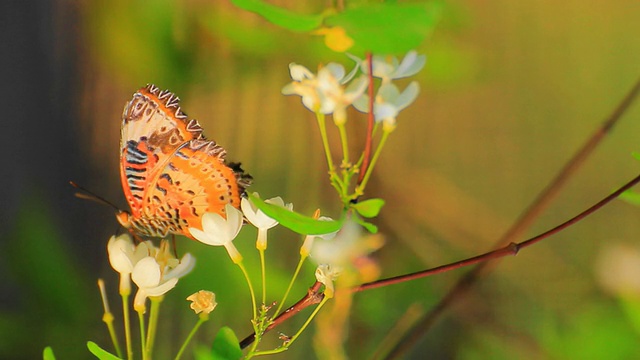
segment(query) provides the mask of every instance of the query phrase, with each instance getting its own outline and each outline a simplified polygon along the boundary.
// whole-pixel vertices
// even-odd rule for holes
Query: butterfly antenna
[[[70,185],[81,191],[74,194],[77,198],[94,201],[101,204],[114,208],[117,212],[121,211],[117,206],[102,197],[70,180]]]

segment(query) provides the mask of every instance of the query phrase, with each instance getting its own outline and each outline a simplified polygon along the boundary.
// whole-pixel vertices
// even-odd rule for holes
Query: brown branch
[[[634,85],[610,115],[602,123],[579,150],[566,164],[549,184],[538,196],[534,201],[520,216],[513,225],[499,240],[494,247],[499,247],[512,242],[521,236],[524,232],[534,221],[552,202],[569,179],[585,161],[601,141],[612,129],[633,102],[640,92],[640,78]],[[407,350],[431,328],[437,318],[485,273],[491,271],[491,263],[485,263],[480,264],[463,276],[445,296],[425,315],[421,319],[392,351],[387,358],[390,359],[398,357]]]
[[[485,263],[490,260],[504,257],[508,255],[515,255],[522,249],[530,246],[561,231],[582,220],[616,198],[622,193],[640,182],[640,175],[639,175],[611,194],[574,217],[555,227],[547,231],[520,243],[511,243],[501,248],[470,258],[418,272],[380,280],[360,285],[351,289],[354,292],[358,292],[410,281],[468,266],[480,263]]]
[[[636,177],[611,194],[574,217],[555,227],[545,232],[520,243],[511,243],[502,248],[473,257],[411,274],[407,274],[363,284],[349,289],[352,292],[359,292],[410,281],[468,266],[480,263],[485,263],[490,260],[504,257],[508,255],[515,255],[522,249],[530,246],[563,230],[587,217],[601,208],[624,192],[640,182],[640,174]],[[321,286],[321,282],[316,282],[308,291],[307,295],[274,319],[273,323],[265,330],[265,333],[282,323],[309,306],[317,304],[323,299],[323,294],[319,292]],[[240,342],[240,347],[244,348],[251,344],[255,339],[255,334],[251,334]]]

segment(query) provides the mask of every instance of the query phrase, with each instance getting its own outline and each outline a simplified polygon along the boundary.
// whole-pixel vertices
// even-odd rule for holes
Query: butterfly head
[[[132,227],[132,218],[130,213],[126,211],[122,210],[117,210],[116,214],[116,218],[117,220],[124,228],[129,229]]]

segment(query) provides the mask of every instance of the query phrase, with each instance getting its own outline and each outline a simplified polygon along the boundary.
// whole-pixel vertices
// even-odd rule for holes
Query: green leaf
[[[281,27],[294,31],[304,32],[313,30],[319,27],[322,23],[323,19],[323,15],[305,15],[292,12],[283,8],[278,7],[259,0],[232,0],[233,4],[243,9],[257,14],[263,17],[270,22]]]
[[[50,346],[46,346],[43,352],[43,360],[55,360],[55,356],[51,347]]]
[[[377,198],[370,199],[351,205],[351,207],[355,209],[361,216],[368,218],[372,218],[377,216],[385,202],[384,200]]]
[[[634,192],[634,191],[630,189],[623,192],[620,196],[619,194],[619,198],[631,204],[638,206],[640,206],[640,193]]]
[[[219,330],[214,340],[212,351],[213,359],[220,360],[236,360],[242,358],[242,351],[239,346],[239,342],[237,337],[234,332],[231,328],[225,326]]]
[[[378,232],[378,228],[377,226],[373,224],[368,222],[363,221],[359,223],[371,233],[374,234]]]
[[[101,360],[121,360],[120,358],[110,353],[103,349],[95,343],[91,341],[87,341],[87,347],[91,353]]]
[[[438,2],[432,3],[403,4],[393,3],[381,3],[351,8],[337,14],[329,16],[325,19],[325,25],[332,27],[342,27],[355,43],[353,48],[348,51],[362,56],[367,50],[377,54],[403,54],[419,46],[423,41],[433,30],[440,16],[441,8]]]
[[[263,211],[266,215],[278,221],[281,225],[286,227],[297,233],[308,235],[319,235],[332,233],[338,231],[342,226],[343,220],[338,221],[332,220],[320,220],[309,217],[284,208],[279,206],[266,203],[261,199],[253,194],[250,194],[249,197],[259,210]]]
[[[358,216],[354,216],[353,218],[355,222],[362,226],[363,227],[369,232],[373,234],[377,233],[379,228],[375,225],[366,221],[365,220]]]

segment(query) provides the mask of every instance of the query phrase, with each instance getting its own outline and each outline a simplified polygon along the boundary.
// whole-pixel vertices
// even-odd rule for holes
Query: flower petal
[[[395,118],[398,114],[398,108],[394,104],[388,103],[383,103],[381,104],[375,104],[374,107],[375,121],[379,122],[387,118]]]
[[[190,233],[196,240],[205,244],[214,246],[218,245],[222,245],[217,243],[216,243],[215,239],[211,239],[208,235],[208,234],[201,230],[196,228],[191,227],[188,229]]]
[[[396,85],[391,83],[387,83],[380,86],[377,93],[376,100],[380,99],[384,102],[394,103],[400,94],[400,92]]]
[[[352,70],[343,78],[339,81],[341,85],[343,85],[347,83],[353,79],[357,73],[359,69],[359,65],[357,63]]]
[[[412,76],[413,75],[420,71],[426,62],[426,55],[419,55],[415,50],[411,50],[413,51],[408,52],[397,69],[395,73],[393,78],[396,79]]]
[[[395,103],[399,111],[405,108],[415,101],[418,95],[419,91],[419,86],[417,82],[413,80],[409,85],[397,98]]]
[[[330,74],[335,80],[340,81],[345,75],[345,70],[343,66],[342,65],[337,63],[331,62],[325,66],[325,70],[326,68],[330,73]]]
[[[228,238],[225,242],[231,242],[237,235],[241,229],[243,220],[242,213],[230,204],[226,204],[225,207],[226,216],[227,216],[226,222]]]
[[[149,296],[159,296],[163,295],[175,287],[178,281],[178,278],[172,278],[155,287],[149,288],[145,288],[146,295]]]
[[[365,94],[363,94],[363,95],[354,100],[352,104],[357,110],[364,113],[368,113],[369,111],[369,96]]]
[[[140,288],[148,288],[157,286],[160,282],[161,278],[161,271],[159,266],[154,257],[146,257],[138,262],[135,266],[132,273],[132,279],[136,285]]]
[[[241,209],[245,216],[250,221],[251,221],[251,217],[255,216],[257,208],[255,206],[248,198],[242,198],[241,201]],[[260,196],[256,193],[253,194],[259,197]]]
[[[107,245],[110,264],[118,273],[130,273],[133,269],[134,264],[132,260],[135,251],[135,247],[128,233],[126,236],[120,236],[118,237],[112,236]]]
[[[180,278],[184,276],[190,272],[194,268],[195,264],[195,259],[190,253],[186,253],[181,259],[179,264],[174,268],[165,273],[163,280],[166,280],[174,278]]]
[[[289,65],[290,75],[291,73],[291,78],[296,81],[301,81],[307,79],[312,79],[315,77],[313,73],[304,66],[294,63],[290,63]]]
[[[220,215],[216,213],[208,212],[202,216],[202,221],[203,231],[209,234],[218,234],[224,231],[226,226],[226,222],[224,218]]]

